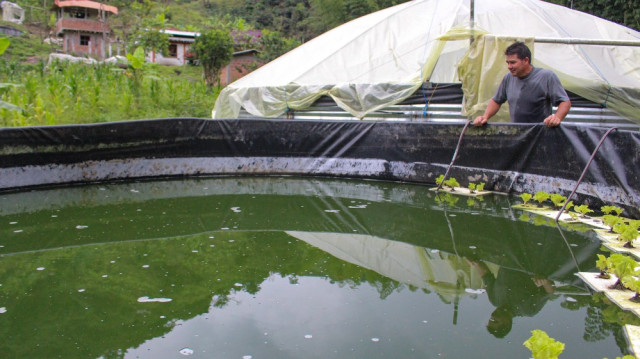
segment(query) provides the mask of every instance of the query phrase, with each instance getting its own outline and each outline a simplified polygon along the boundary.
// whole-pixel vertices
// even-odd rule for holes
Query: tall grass
[[[0,88],[0,99],[21,108],[21,112],[5,108],[0,108],[0,127],[53,125],[66,124],[82,124],[139,119],[177,117],[210,117],[217,93],[209,92],[203,80],[177,75],[170,76],[160,75],[158,69],[153,66],[146,66],[142,69],[123,69],[110,65],[91,65],[64,63],[54,63],[48,66],[43,63],[30,66],[0,60],[0,83],[10,83],[17,86],[5,86]]]

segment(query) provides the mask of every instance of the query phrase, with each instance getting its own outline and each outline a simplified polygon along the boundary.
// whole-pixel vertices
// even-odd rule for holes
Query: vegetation
[[[537,203],[538,201],[538,207],[542,207],[544,202],[550,198],[550,194],[548,192],[542,191],[537,191],[533,197],[533,198]]]
[[[521,195],[520,193],[520,198],[523,200],[523,204],[526,205],[527,205],[530,200],[532,199],[532,195],[529,193],[522,193]]]
[[[214,29],[201,34],[195,41],[193,45],[193,50],[203,67],[204,71],[205,82],[210,89],[214,84],[219,83],[219,74],[221,69],[225,66],[230,63],[233,53],[233,40],[229,32],[221,29]]]
[[[0,57],[0,82],[9,82],[20,81],[23,86],[6,86],[0,88],[0,99],[18,108],[0,108],[0,126],[26,126],[104,122],[146,118],[179,117],[209,117],[215,100],[215,93],[208,92],[206,85],[201,79],[200,69],[188,67],[180,68],[181,74],[177,75],[174,69],[148,64],[138,68],[120,69],[114,66],[103,65],[89,66],[81,64],[55,63],[47,66],[42,62],[36,65],[27,67],[4,61]]]
[[[224,63],[225,56],[216,56],[214,61],[202,67],[173,69],[164,69],[147,66],[143,68],[122,70],[100,66],[81,69],[79,65],[59,65],[45,66],[49,54],[60,50],[60,45],[47,41],[56,22],[51,9],[38,0],[21,0],[20,5],[28,9],[24,25],[2,22],[23,32],[23,36],[11,38],[11,44],[0,58],[0,126],[11,126],[86,123],[145,118],[186,116],[209,117],[217,93],[208,93],[205,84],[212,85],[216,80],[215,68]],[[409,0],[167,0],[163,1],[143,0],[132,1],[112,0],[108,4],[119,7],[119,14],[109,19],[114,35],[124,42],[123,54],[132,54],[139,45],[147,51],[165,52],[167,48],[167,36],[159,30],[168,28],[206,33],[214,29],[230,33],[235,41],[234,50],[252,48],[260,51],[259,61],[267,62],[334,27],[363,15]],[[639,29],[640,8],[625,0],[556,0],[555,3],[595,14],[636,29]],[[200,76],[194,77],[184,75],[199,72]],[[206,81],[198,78],[204,74]],[[78,76],[70,75],[77,70]],[[52,69],[62,72],[56,74]]]
[[[549,337],[546,332],[537,329],[532,331],[532,336],[522,344],[532,352],[533,359],[556,359],[564,350],[565,344],[557,341],[554,339]]]

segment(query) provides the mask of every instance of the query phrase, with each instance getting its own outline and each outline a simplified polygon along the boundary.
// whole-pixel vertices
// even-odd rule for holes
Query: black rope
[[[557,222],[568,204],[570,200],[577,190],[593,160],[599,149],[604,141],[612,131],[617,130],[617,127],[612,127],[603,135],[598,144],[594,150],[581,175],[573,189],[573,190],[566,200],[556,217],[555,220]]]

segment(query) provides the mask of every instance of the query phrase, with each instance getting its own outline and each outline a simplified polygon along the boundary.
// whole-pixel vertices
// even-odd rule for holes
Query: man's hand
[[[554,127],[559,126],[562,120],[560,117],[555,114],[553,114],[549,116],[542,122],[547,126],[550,127]]]
[[[488,117],[486,115],[482,115],[477,117],[476,117],[474,121],[473,122],[473,126],[483,126],[488,121]]]

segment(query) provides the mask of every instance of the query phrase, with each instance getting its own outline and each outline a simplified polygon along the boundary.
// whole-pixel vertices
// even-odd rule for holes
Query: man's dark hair
[[[515,42],[508,47],[505,52],[505,55],[509,56],[510,55],[517,55],[518,59],[522,60],[525,58],[529,58],[529,62],[531,63],[532,61],[532,57],[530,49],[522,42]]]

